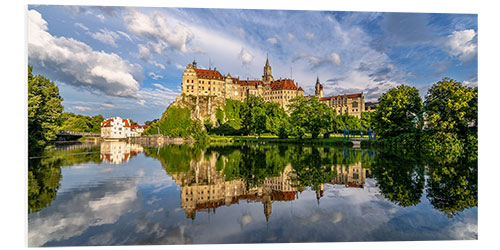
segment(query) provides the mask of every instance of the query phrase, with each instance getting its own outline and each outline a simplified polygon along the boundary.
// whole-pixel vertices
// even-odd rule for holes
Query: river
[[[304,242],[442,240],[478,239],[477,183],[477,160],[465,158],[442,162],[413,155],[398,155],[387,151],[345,148],[263,144],[237,145],[176,145],[150,146],[121,142],[103,142],[99,144],[62,145],[44,151],[41,157],[29,159],[28,218],[28,243],[30,247],[45,246],[61,246],[171,244]]]

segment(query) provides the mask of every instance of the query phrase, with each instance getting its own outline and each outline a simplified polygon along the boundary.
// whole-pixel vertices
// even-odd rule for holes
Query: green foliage
[[[422,152],[428,157],[438,160],[440,162],[451,162],[458,158],[463,156],[465,152],[465,140],[458,137],[456,133],[452,133],[439,131],[426,132],[422,140],[423,142]]]
[[[272,134],[277,135],[279,134],[280,127],[281,127],[283,123],[287,123],[288,121],[288,116],[278,103],[267,103],[265,104],[266,108],[266,118],[267,116],[265,128],[266,126],[266,132],[268,132]]]
[[[371,129],[369,128],[373,127],[372,120],[372,112],[363,112],[361,115],[360,123],[361,125],[361,129],[366,130]]]
[[[64,112],[62,115],[62,121],[63,119],[62,125],[59,130],[67,131],[88,132],[100,133],[100,125],[104,118],[102,115],[96,115],[92,117],[73,113],[69,112]]]
[[[202,128],[201,121],[193,121],[189,127],[188,128],[188,134],[199,143],[204,143],[208,141],[208,133]]]
[[[378,106],[376,110],[373,114],[372,122],[375,128],[377,135],[383,137],[391,137],[400,135],[406,133],[415,133],[421,129],[423,118],[423,107],[422,100],[419,95],[419,91],[414,87],[403,85],[401,85],[396,88],[392,88],[388,92],[383,94],[378,100]]]
[[[266,130],[266,124],[267,120],[266,111],[266,104],[263,98],[259,96],[249,95],[244,103],[242,104],[240,112],[240,116],[242,120],[242,127],[243,131],[249,134],[256,134],[260,135],[262,133]]]
[[[389,200],[403,207],[413,206],[419,204],[422,196],[425,183],[424,172],[424,166],[418,162],[415,157],[405,157],[403,158],[393,154],[381,151],[371,164],[372,175],[374,176],[380,189],[382,194]]]
[[[468,160],[466,157],[457,159],[453,162],[443,163],[433,161],[429,162],[429,178],[426,192],[431,204],[437,209],[449,217],[455,216],[460,212],[464,210],[478,205],[478,193],[477,170],[477,161],[473,160]]]
[[[338,125],[339,130],[335,130],[338,131],[342,131],[345,129],[354,130],[358,131],[362,129],[362,127],[361,120],[355,116],[350,115],[347,113],[345,113],[336,117],[336,121]]]
[[[56,198],[57,191],[60,186],[60,180],[62,179],[61,166],[73,166],[71,165],[91,162],[100,163],[101,161],[99,151],[99,146],[96,147],[68,150],[55,150],[50,147],[45,148],[41,153],[42,158],[32,158],[28,160],[28,213],[35,213],[48,206],[50,206],[51,202]]]
[[[193,122],[191,119],[190,109],[186,108],[181,108],[175,105],[170,105],[163,114],[161,119],[157,122],[149,126],[144,132],[145,135],[157,134],[158,129],[159,127],[160,134],[170,137],[182,137],[184,138],[191,135],[189,128],[190,128]]]
[[[336,177],[337,173],[332,167],[332,154],[321,154],[319,149],[315,147],[309,148],[304,148],[300,146],[295,147],[291,156],[291,162],[294,174],[292,180],[295,184],[297,186],[301,189],[310,185],[314,190],[318,190],[321,185],[330,181]]]
[[[32,66],[28,66],[28,136],[29,154],[31,155],[40,151],[40,150],[46,143],[48,141],[56,139],[56,134],[61,123],[61,114],[63,110],[63,105],[60,103],[64,100],[59,94],[58,87],[49,79],[41,75],[33,76],[32,73]]]
[[[279,125],[278,133],[278,137],[281,139],[286,139],[292,132],[292,126],[287,118],[285,117],[281,122]]]
[[[306,97],[297,97],[299,98],[292,99],[289,107],[292,112],[290,116],[290,120],[292,128],[292,132],[296,137],[303,138],[306,132],[311,132],[313,139],[317,138],[320,133],[325,133],[333,131],[336,127],[335,116],[335,112],[325,104],[320,102],[316,97],[304,98]]]
[[[241,134],[240,130],[242,122],[240,116],[240,109],[242,102],[230,99],[226,99],[223,107],[217,109],[215,114],[217,121],[216,127],[209,130],[211,134],[212,133],[219,135],[236,135]]]
[[[427,115],[428,129],[435,131],[450,132],[455,133],[464,134],[471,129],[477,129],[477,121],[478,93],[477,88],[472,88],[464,86],[461,83],[449,78],[442,78],[444,79],[434,84],[429,90],[426,96],[425,107],[426,113]]]

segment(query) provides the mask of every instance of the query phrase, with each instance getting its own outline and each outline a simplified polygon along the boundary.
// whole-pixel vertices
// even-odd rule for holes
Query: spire
[[[195,59],[193,61],[193,67],[196,68],[197,68],[197,63]]]
[[[268,53],[266,53],[266,65],[264,66],[269,67],[270,67],[269,61],[268,58]]]

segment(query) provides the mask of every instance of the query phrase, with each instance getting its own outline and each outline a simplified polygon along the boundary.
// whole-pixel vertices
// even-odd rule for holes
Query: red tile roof
[[[274,90],[296,90],[297,88],[292,79],[279,79],[281,80],[276,80],[271,83],[271,89]]]
[[[111,122],[114,121],[114,118],[110,118],[110,119],[105,120],[101,123],[101,127],[112,127]],[[126,119],[122,119],[122,120],[125,124],[124,127],[131,127],[130,123]]]
[[[264,83],[260,80],[239,80],[238,83],[240,86],[254,86],[261,85]]]
[[[209,79],[223,80],[224,79],[220,72],[215,69],[214,70],[200,69],[195,69],[196,75],[197,73],[198,78]]]
[[[108,120],[104,120],[101,124],[101,127],[111,127],[111,120],[113,119],[106,119]]]
[[[337,98],[346,96],[348,98],[354,98],[361,97],[362,95],[362,93],[357,93],[355,94],[340,95],[334,96],[323,97],[319,99],[322,100],[328,100],[333,98]]]

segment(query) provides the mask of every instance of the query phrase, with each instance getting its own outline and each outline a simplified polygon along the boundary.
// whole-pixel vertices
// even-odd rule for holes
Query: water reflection
[[[296,200],[298,193],[310,186],[316,193],[317,203],[323,196],[325,183],[340,185],[350,188],[363,188],[370,170],[362,167],[361,157],[365,152],[348,149],[262,145],[240,146],[212,146],[205,148],[190,146],[169,145],[159,149],[149,148],[144,149],[146,154],[160,160],[167,173],[172,176],[181,189],[181,206],[186,213],[186,217],[194,220],[197,212],[215,213],[217,208],[221,206],[228,206],[244,201],[248,203],[261,203],[267,221],[272,213],[272,204],[276,201],[291,201]]]
[[[445,162],[416,155],[399,155],[392,152],[292,145],[240,145],[236,146],[200,145],[165,145],[157,147],[119,142],[105,142],[97,145],[81,144],[46,149],[40,157],[29,159],[28,187],[29,213],[29,246],[82,245],[164,244],[209,243],[342,241],[477,238],[477,210],[471,208],[477,207],[477,159],[463,158]]]
[[[143,147],[138,144],[133,144],[123,141],[105,141],[100,143],[100,158],[108,163],[115,164],[120,164],[123,162],[128,162],[131,157],[136,155],[139,153],[143,152]]]

